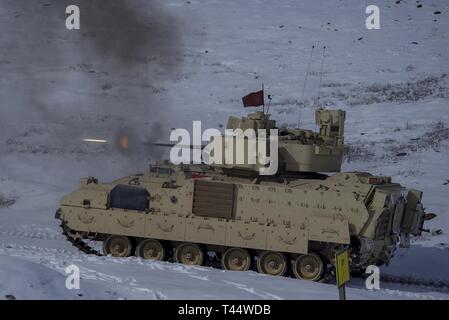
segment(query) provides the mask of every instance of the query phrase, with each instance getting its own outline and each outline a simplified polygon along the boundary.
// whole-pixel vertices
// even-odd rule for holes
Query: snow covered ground
[[[63,239],[54,216],[60,197],[76,188],[79,177],[93,175],[104,181],[146,169],[148,161],[164,156],[164,150],[151,148],[141,142],[167,141],[172,127],[191,128],[192,120],[202,120],[204,128],[224,125],[230,114],[243,114],[240,97],[265,85],[265,90],[273,96],[271,112],[280,124],[297,124],[300,105],[302,127],[314,128],[313,111],[320,80],[322,46],[326,47],[321,93],[322,105],[347,109],[346,142],[353,147],[344,166],[344,171],[357,170],[388,175],[407,187],[423,190],[425,208],[439,215],[427,225],[431,232],[413,240],[412,248],[399,250],[389,266],[381,269],[385,273],[416,278],[449,281],[449,105],[449,42],[449,2],[442,0],[422,1],[422,7],[415,1],[375,1],[381,10],[381,30],[367,30],[364,25],[366,1],[355,0],[327,1],[264,1],[260,0],[198,1],[107,1],[99,1],[91,8],[88,0],[81,1],[81,31],[65,30],[65,0],[1,0],[0,5],[0,218],[0,300],[10,294],[17,298],[70,299],[108,298],[117,299],[337,299],[337,290],[333,285],[259,275],[253,272],[237,273],[206,268],[145,261],[137,258],[122,259],[88,256],[79,252]],[[362,280],[353,280],[348,291],[349,299],[448,299],[449,293],[426,287],[381,283],[381,291],[367,291]],[[81,270],[81,290],[65,289],[65,266],[77,264]],[[315,46],[303,104],[301,100],[304,77],[312,45]],[[124,152],[114,143],[122,133],[130,137],[130,148]],[[101,146],[82,143],[83,138],[106,138],[110,143]]]

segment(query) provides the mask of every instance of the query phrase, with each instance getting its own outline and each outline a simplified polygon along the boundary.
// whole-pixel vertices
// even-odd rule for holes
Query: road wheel
[[[224,270],[239,271],[246,271],[250,268],[251,262],[251,257],[246,249],[238,248],[228,248],[224,253],[221,258],[221,265]]]
[[[287,269],[287,261],[285,255],[282,253],[270,251],[265,251],[258,257],[257,262],[257,268],[258,272],[265,274],[276,276],[280,276],[284,275]]]
[[[174,258],[175,262],[176,262],[188,265],[202,265],[203,261],[203,252],[200,246],[196,244],[192,243],[182,243],[175,249],[174,254]]]
[[[129,257],[132,253],[132,244],[131,240],[127,237],[126,236],[122,236],[110,235],[103,243],[103,251],[105,255],[111,255],[114,257]]]
[[[314,253],[310,253],[308,254],[300,255],[295,261],[293,265],[293,271],[296,277],[300,279],[315,281],[319,280],[323,274],[324,267],[322,259],[318,255]]]
[[[161,243],[158,240],[148,239],[147,239],[140,241],[136,249],[136,255],[141,257],[144,259],[156,260],[160,261],[164,260],[165,256],[165,250]]]

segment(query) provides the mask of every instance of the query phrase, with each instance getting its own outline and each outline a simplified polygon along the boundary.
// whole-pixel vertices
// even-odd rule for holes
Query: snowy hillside
[[[319,89],[322,49],[326,45],[320,100],[323,105],[347,110],[346,141],[352,148],[344,165],[344,171],[357,170],[392,176],[397,183],[424,191],[424,206],[439,215],[427,225],[431,232],[413,240],[411,248],[399,250],[389,266],[381,269],[383,273],[422,280],[423,284],[433,281],[449,281],[449,41],[449,3],[444,0],[377,0],[373,3],[359,0],[299,1],[230,0],[226,1],[64,0],[0,0],[0,7],[0,275],[0,300],[11,294],[16,298],[71,299],[105,298],[120,299],[226,299],[337,299],[337,291],[334,285],[259,275],[253,272],[236,273],[207,268],[145,261],[137,258],[117,259],[84,255],[64,240],[54,216],[60,197],[76,188],[80,177],[92,175],[104,181],[146,169],[149,161],[167,156],[166,150],[148,147],[148,141],[167,141],[173,127],[191,129],[193,120],[201,120],[204,127],[218,127],[225,124],[228,116],[244,114],[240,97],[262,86],[274,97],[270,111],[279,124],[297,125],[301,106],[301,126],[314,129],[314,105]],[[448,288],[381,283],[381,291],[367,291],[362,280],[354,279],[348,291],[348,299],[422,299],[449,298]],[[81,11],[81,31],[68,31],[65,27],[65,6],[79,2]],[[65,266],[75,264],[81,267],[81,290],[65,289]],[[365,9],[368,4],[377,4],[381,11],[381,30],[365,29]],[[303,103],[301,99],[305,74],[312,46],[315,46]],[[117,146],[118,137],[124,134],[129,137],[129,149],[123,150]],[[87,144],[83,138],[107,139],[108,144]]]

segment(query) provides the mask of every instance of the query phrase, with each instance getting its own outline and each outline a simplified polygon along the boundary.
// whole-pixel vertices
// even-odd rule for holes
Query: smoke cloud
[[[162,133],[160,129],[169,113],[169,106],[160,104],[157,95],[167,89],[163,85],[179,73],[181,67],[182,45],[180,21],[163,10],[164,1],[136,0],[2,0],[0,7],[3,16],[7,15],[10,20],[4,23],[12,23],[16,34],[2,34],[0,41],[0,56],[8,56],[9,66],[26,77],[9,79],[11,87],[15,87],[16,93],[9,101],[10,115],[14,114],[16,119],[21,119],[22,123],[40,121],[65,124],[64,133],[57,135],[61,146],[89,134],[103,134],[106,129],[115,137],[128,136],[130,147],[129,152],[152,152],[143,146],[149,135],[153,141]],[[81,30],[67,30],[65,26],[65,8],[69,5],[78,5],[81,13]],[[97,130],[91,121],[102,122],[110,116],[120,120],[120,124],[115,127]],[[133,122],[137,119],[146,119],[148,123],[144,129]]]

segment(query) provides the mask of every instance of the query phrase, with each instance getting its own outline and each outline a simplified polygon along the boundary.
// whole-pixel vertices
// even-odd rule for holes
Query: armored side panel
[[[279,148],[279,158],[280,166],[284,171],[293,172],[340,172],[343,156],[343,149],[341,148],[324,146],[299,144],[291,141],[281,141]]]
[[[419,234],[421,228],[420,223],[422,220],[423,209],[421,204],[422,192],[417,190],[412,189],[408,192],[407,196],[407,200],[406,209],[402,221],[401,227],[403,232],[414,235]]]

